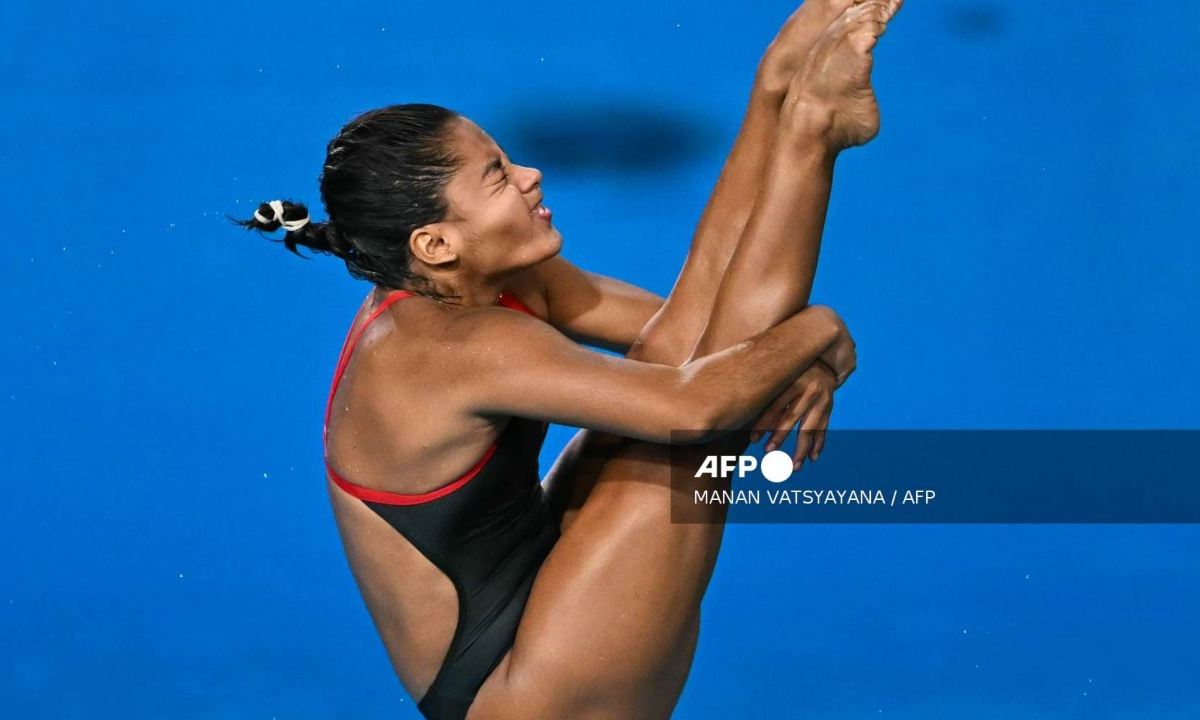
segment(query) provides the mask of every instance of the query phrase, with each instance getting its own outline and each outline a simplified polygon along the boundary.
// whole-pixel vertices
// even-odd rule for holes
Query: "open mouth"
[[[543,205],[541,201],[538,203],[531,212],[534,216],[548,222],[551,220],[552,214],[551,210]]]

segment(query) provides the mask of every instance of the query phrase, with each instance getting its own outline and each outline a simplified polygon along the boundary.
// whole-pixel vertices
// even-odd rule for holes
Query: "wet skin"
[[[762,65],[779,68],[774,51],[803,56],[782,96],[778,87],[756,82],[743,126],[703,217],[677,284],[666,301],[616,281],[590,276],[560,260],[561,234],[530,212],[541,198],[540,172],[514,165],[485,132],[466,120],[456,129],[455,144],[465,163],[446,192],[453,211],[447,221],[415,230],[410,242],[418,272],[462,297],[455,305],[415,297],[393,305],[364,335],[335,398],[330,430],[330,462],[356,484],[414,494],[439,487],[471,466],[503,429],[504,412],[583,426],[546,477],[551,499],[562,512],[563,536],[538,575],[513,648],[483,685],[469,718],[668,717],[691,665],[699,623],[699,607],[723,532],[718,514],[708,526],[669,523],[669,463],[745,447],[747,433],[693,438],[705,442],[671,454],[661,442],[690,418],[727,428],[748,425],[788,389],[834,388],[854,369],[854,342],[833,314],[808,304],[836,154],[874,135],[869,78],[871,49],[897,5],[868,1],[842,14],[833,10],[851,3],[812,2],[804,23],[824,23],[816,31],[790,20],[789,37],[807,39],[809,48],[774,42]],[[453,634],[458,608],[451,583],[376,514],[331,484],[330,495],[350,565],[402,683],[418,699],[432,680]],[[491,305],[502,288],[520,297],[545,323]],[[624,360],[595,355],[567,337],[630,349]],[[372,292],[356,323],[385,295]],[[498,159],[501,173],[483,174]]]

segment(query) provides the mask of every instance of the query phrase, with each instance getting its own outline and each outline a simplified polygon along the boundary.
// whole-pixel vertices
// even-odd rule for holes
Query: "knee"
[[[628,359],[674,366],[680,366],[687,362],[693,349],[683,336],[648,329],[640,335],[626,355]]]

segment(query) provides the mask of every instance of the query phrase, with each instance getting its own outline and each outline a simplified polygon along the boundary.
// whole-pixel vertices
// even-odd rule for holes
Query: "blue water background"
[[[666,294],[741,118],[756,60],[792,7],[789,2],[421,3],[30,3],[0,5],[0,181],[5,239],[0,244],[0,404],[0,708],[14,718],[417,718],[397,683],[344,563],[321,477],[320,419],[336,354],[364,288],[329,257],[305,262],[223,220],[281,195],[319,205],[316,183],[327,139],[357,111],[420,100],[448,105],[477,120],[521,163],[539,166],[569,260]],[[1200,105],[1200,4],[1176,0],[1154,4],[911,0],[879,48],[876,78],[885,116],[880,139],[840,160],[814,299],[838,308],[859,340],[860,370],[837,397],[834,428],[1197,428],[1200,424],[1197,208]],[[677,718],[1200,718],[1200,529],[1195,526],[791,526],[731,526],[705,607],[700,651]],[[541,459],[547,468],[572,431],[553,427]]]

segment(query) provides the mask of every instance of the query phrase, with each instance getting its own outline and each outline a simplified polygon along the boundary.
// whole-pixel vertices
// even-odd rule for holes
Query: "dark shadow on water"
[[[707,122],[664,107],[652,107],[615,99],[584,102],[557,102],[541,98],[537,102],[522,103],[524,109],[503,114],[494,137],[517,162],[562,171],[633,173],[660,170],[687,163],[704,153],[715,152],[722,135]]]
[[[1009,10],[999,3],[977,0],[976,1],[956,3],[942,10],[942,22],[951,33],[961,39],[974,42],[985,42],[1000,36],[1006,31],[1009,24]]]

